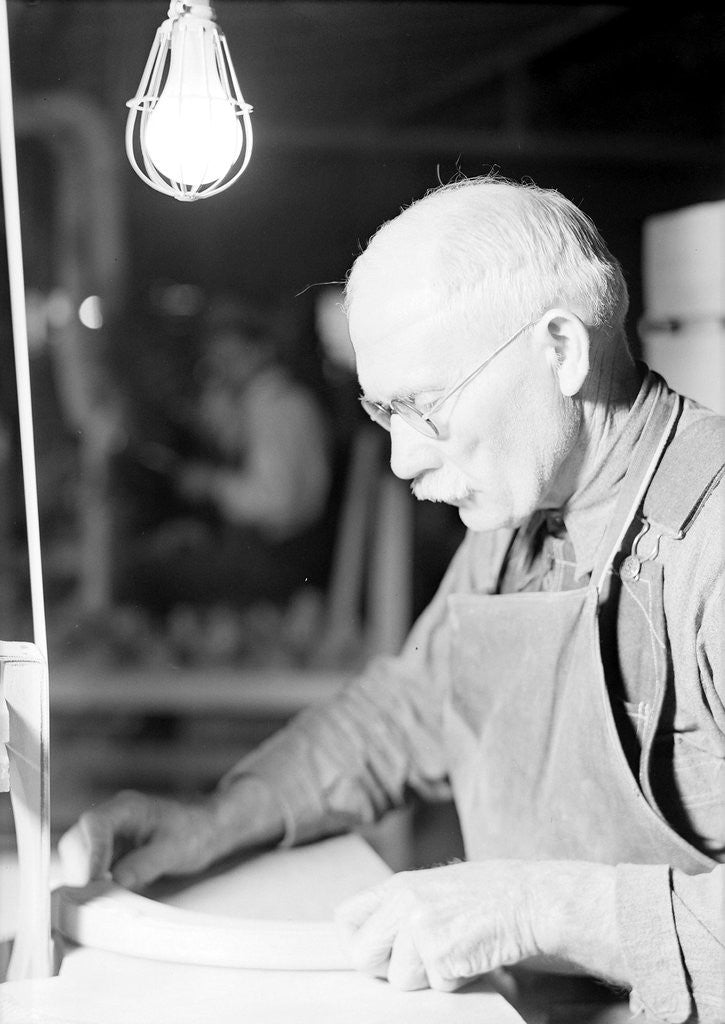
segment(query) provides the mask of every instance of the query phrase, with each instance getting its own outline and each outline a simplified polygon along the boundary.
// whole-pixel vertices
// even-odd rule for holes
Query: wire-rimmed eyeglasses
[[[420,433],[430,438],[437,438],[441,435],[433,417],[450,398],[460,391],[476,378],[491,361],[527,330],[537,322],[531,321],[520,328],[453,387],[425,411],[418,409],[412,399],[395,399],[388,405],[370,400],[361,395],[359,399],[364,409],[373,421],[390,431],[392,414],[399,415],[407,424]]]

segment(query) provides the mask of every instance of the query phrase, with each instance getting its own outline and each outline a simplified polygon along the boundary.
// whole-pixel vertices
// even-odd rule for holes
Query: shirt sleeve
[[[450,797],[442,738],[441,717],[449,679],[447,613],[447,595],[471,587],[470,536],[463,541],[434,599],[414,627],[399,657],[378,659],[336,699],[326,705],[307,710],[236,765],[223,781],[222,786],[242,774],[252,774],[266,781],[281,804],[286,820],[286,846],[375,821],[391,808],[402,805],[409,789],[432,801]]]
[[[617,869],[617,917],[620,939],[632,986],[630,1005],[633,1013],[643,1015],[645,1020],[665,1024],[680,1024],[697,1021],[701,1024],[721,1024],[725,1017],[725,865],[719,865],[708,873],[690,876],[663,865],[619,865]]]

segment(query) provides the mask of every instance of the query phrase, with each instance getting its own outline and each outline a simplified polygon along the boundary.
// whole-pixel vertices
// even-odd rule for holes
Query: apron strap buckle
[[[662,537],[662,532],[653,533],[650,539],[651,544],[649,550],[645,551],[640,550],[640,545],[652,528],[652,522],[645,517],[640,517],[642,526],[633,541],[630,554],[623,559],[619,569],[620,578],[624,581],[635,581],[639,578],[641,567],[644,562],[651,561],[657,558]]]

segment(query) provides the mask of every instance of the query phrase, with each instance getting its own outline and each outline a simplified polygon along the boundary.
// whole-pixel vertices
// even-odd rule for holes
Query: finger
[[[429,987],[429,981],[426,970],[416,945],[413,931],[408,923],[403,923],[399,929],[394,941],[389,963],[387,977],[390,984],[399,989],[406,991],[410,991]]]
[[[402,910],[399,899],[390,898],[363,922],[350,938],[349,945],[353,965],[356,970],[379,977],[387,977],[390,959],[394,942],[399,930],[402,917]]]
[[[141,890],[160,877],[171,872],[177,860],[178,854],[178,840],[167,838],[159,838],[134,850],[119,859],[112,869],[112,876],[117,883],[125,888],[136,891]]]
[[[97,879],[108,877],[110,866],[113,858],[114,836],[110,822],[103,816],[98,817],[91,813],[85,813],[79,820],[58,842],[58,851],[60,856],[63,878],[67,885],[81,886]]]
[[[413,922],[412,939],[425,969],[430,988],[441,992],[452,992],[464,986],[484,972],[479,968],[480,952],[477,945],[474,947],[457,933],[457,929],[451,934],[451,923],[426,913],[418,913]]]
[[[137,842],[151,831],[148,803],[141,795],[124,791],[98,807],[84,813],[76,824],[60,840],[58,846],[64,879],[68,885],[84,885],[93,880],[108,877],[117,849],[119,836],[126,836]]]
[[[418,909],[401,922],[392,950],[388,975],[388,980],[398,988],[409,990],[429,987],[438,991],[451,992],[465,985],[471,978],[458,973],[452,974],[447,969],[447,962],[440,957],[440,925],[425,912]]]
[[[99,807],[94,809],[83,816],[110,829],[114,836],[122,836],[139,841],[149,837],[157,824],[159,801],[144,794],[129,790],[120,792]]]
[[[482,961],[483,954],[480,941],[471,946],[469,941],[449,938],[449,942],[441,941],[440,929],[437,934],[430,932],[416,936],[416,942],[424,961],[431,989],[451,993],[481,976],[485,971]]]
[[[79,821],[61,837],[58,843],[58,852],[60,860],[62,883],[71,886],[84,886],[95,878],[103,877],[110,862],[110,851],[100,850],[94,847],[83,824]]]
[[[453,992],[463,987],[473,981],[476,976],[472,977],[446,978],[439,974],[432,968],[427,971],[430,988],[437,991],[448,992]]]
[[[381,887],[379,886],[364,890],[340,904],[335,911],[335,921],[342,930],[346,937],[352,936],[370,917],[380,906],[384,897]]]

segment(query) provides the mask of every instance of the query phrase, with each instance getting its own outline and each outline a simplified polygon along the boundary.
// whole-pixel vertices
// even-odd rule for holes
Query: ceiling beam
[[[255,149],[262,152],[265,148],[350,156],[354,155],[409,158],[431,156],[441,160],[456,160],[459,156],[495,163],[505,158],[541,159],[580,163],[678,165],[686,164],[708,168],[722,166],[723,154],[720,146],[703,140],[627,133],[550,133],[440,129],[427,127],[402,130],[343,126],[308,127],[261,124],[255,124]]]
[[[455,74],[432,80],[428,88],[417,89],[414,94],[395,98],[386,109],[376,109],[376,116],[399,124],[416,117],[445,102],[453,100],[471,90],[482,87],[499,76],[522,66],[600,27],[624,13],[622,8],[595,7],[578,11],[575,15],[520,35],[514,34],[514,42],[487,53],[483,53],[474,61],[458,69]]]

